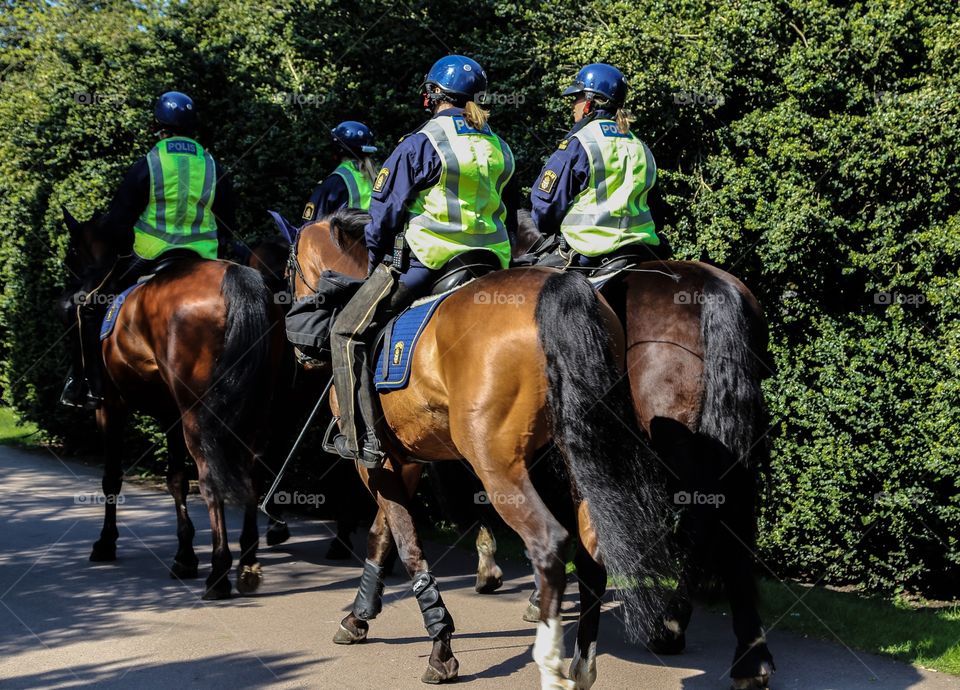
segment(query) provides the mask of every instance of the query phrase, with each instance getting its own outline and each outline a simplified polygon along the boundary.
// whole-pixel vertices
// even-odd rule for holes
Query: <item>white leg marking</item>
[[[547,621],[538,623],[537,632],[533,653],[533,657],[539,668],[541,677],[541,689],[546,690],[572,690],[573,684],[563,676],[561,670],[563,653],[562,636],[562,625],[559,617]]]

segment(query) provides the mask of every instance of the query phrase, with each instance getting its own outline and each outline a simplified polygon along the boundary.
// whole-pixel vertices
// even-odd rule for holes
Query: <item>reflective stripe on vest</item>
[[[505,227],[506,209],[501,197],[503,189],[513,174],[514,160],[510,147],[487,127],[481,131],[471,128],[462,116],[441,116],[431,120],[419,131],[426,135],[441,159],[442,167],[439,183],[430,189],[421,191],[411,204],[410,217],[406,231],[406,240],[414,254],[428,268],[437,269],[456,256],[476,248],[488,249],[496,254],[504,268],[508,267],[511,256],[510,241]]]
[[[605,255],[632,243],[642,242],[652,245],[659,244],[654,222],[647,203],[647,195],[656,182],[656,164],[648,147],[631,133],[621,134],[613,120],[597,120],[588,124],[573,135],[584,148],[590,162],[591,174],[588,186],[576,198],[561,223],[561,231],[570,246],[578,252],[587,256]]]
[[[343,179],[348,191],[348,207],[357,208],[367,211],[370,206],[372,190],[372,184],[366,175],[361,172],[355,161],[345,161],[336,168],[333,173]]]
[[[212,157],[194,140],[184,137],[171,137],[160,141],[146,156],[150,175],[150,187],[147,207],[135,224],[134,252],[143,258],[152,259],[171,249],[180,248],[191,249],[204,258],[215,259],[217,255],[216,219],[209,209],[214,200],[216,181],[216,166]]]

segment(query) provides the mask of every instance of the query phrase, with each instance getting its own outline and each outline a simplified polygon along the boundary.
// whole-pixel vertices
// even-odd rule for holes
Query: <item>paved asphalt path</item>
[[[260,551],[266,579],[258,595],[221,602],[201,601],[202,580],[179,582],[169,578],[166,568],[175,550],[175,517],[170,496],[148,487],[126,483],[120,513],[119,561],[95,565],[86,560],[101,523],[102,507],[75,498],[100,495],[99,471],[55,458],[50,452],[28,453],[0,446],[0,688],[253,688],[424,688],[419,681],[429,650],[418,609],[404,577],[388,577],[383,614],[371,624],[371,641],[355,648],[333,645],[331,638],[355,593],[361,562],[327,562],[321,557],[331,536],[329,523],[310,520],[292,521],[293,538],[286,544]],[[535,627],[520,620],[532,580],[522,567],[511,567],[501,594],[481,596],[472,592],[475,558],[466,550],[429,543],[428,556],[458,628],[453,645],[461,664],[461,685],[473,688],[535,688],[539,677],[531,660]],[[601,630],[597,688],[724,689],[734,643],[728,617],[697,610],[688,637],[688,651],[682,656],[660,658],[624,642],[613,604],[606,604]],[[960,679],[926,671],[830,643],[806,639],[774,628],[768,638],[779,668],[771,686],[774,690],[960,688]],[[203,578],[208,570],[210,524],[198,496],[190,496],[190,510],[198,531],[196,542]],[[566,654],[572,654],[577,600],[574,586],[564,605]],[[228,516],[234,554],[240,521],[236,510]]]

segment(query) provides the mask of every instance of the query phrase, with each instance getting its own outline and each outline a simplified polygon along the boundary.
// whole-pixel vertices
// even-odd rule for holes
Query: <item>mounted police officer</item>
[[[403,138],[380,170],[373,185],[370,223],[364,228],[371,275],[338,317],[331,331],[331,347],[342,432],[334,441],[340,455],[375,467],[383,456],[375,432],[379,409],[368,362],[368,340],[395,314],[416,298],[428,293],[446,265],[469,252],[474,256],[481,255],[498,268],[508,268],[511,256],[510,236],[515,230],[514,204],[503,200],[514,169],[514,158],[509,146],[488,127],[487,114],[476,102],[487,90],[487,77],[481,65],[467,57],[452,54],[436,62],[425,77],[422,92],[424,108],[432,115],[419,129]],[[355,410],[358,402],[365,432],[357,433]]]
[[[560,235],[560,250],[565,264],[575,259],[580,266],[597,266],[611,257],[628,253],[648,254],[649,258],[663,257],[670,252],[656,232],[654,220],[648,204],[648,195],[655,186],[657,171],[656,164],[649,147],[630,131],[631,115],[623,108],[629,85],[620,70],[608,64],[597,63],[584,66],[562,95],[574,97],[572,111],[575,124],[546,163],[531,191],[532,217],[540,232],[549,237]]]
[[[331,214],[341,208],[348,207],[366,210],[370,207],[372,188],[376,173],[374,165],[370,156],[378,150],[374,145],[373,136],[367,125],[357,121],[344,121],[331,130],[332,140],[341,155],[340,163],[314,190],[304,209],[301,221],[306,223]]]
[[[107,291],[116,294],[135,283],[137,279],[154,271],[160,260],[179,255],[215,259],[224,252],[236,226],[234,196],[229,177],[222,176],[214,159],[194,137],[198,117],[192,99],[181,92],[172,91],[162,94],[156,103],[154,114],[160,141],[129,169],[99,226],[108,244],[118,249],[119,257],[111,272],[96,284],[84,286],[86,298],[78,310],[84,369],[82,378],[71,370],[61,397],[62,404],[94,409],[101,403],[103,385],[102,358],[100,353],[99,332],[104,310],[90,296]]]

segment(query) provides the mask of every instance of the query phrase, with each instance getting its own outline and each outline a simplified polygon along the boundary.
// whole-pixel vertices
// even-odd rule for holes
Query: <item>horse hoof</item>
[[[524,621],[532,623],[539,623],[541,614],[540,607],[532,603],[529,603],[522,617]]]
[[[353,552],[343,541],[338,538],[335,538],[329,547],[324,557],[329,560],[345,560],[353,558]]]
[[[92,562],[111,562],[116,560],[116,544],[105,545],[98,541],[94,545],[89,560]]]
[[[212,585],[208,582],[204,593],[201,599],[210,601],[228,599],[232,598],[231,587],[228,577],[224,576],[217,584]]]
[[[263,580],[261,564],[258,562],[251,565],[242,565],[237,575],[236,586],[239,593],[244,595],[256,592],[259,588]]]
[[[649,639],[647,643],[647,649],[655,654],[664,655],[677,655],[682,653],[685,648],[685,634],[681,633],[679,636],[675,636],[668,632],[665,636]]]
[[[773,670],[772,666],[766,662],[762,662],[759,675],[747,678],[736,678],[732,679],[732,690],[768,690],[770,678],[772,674]]]
[[[429,684],[438,684],[451,682],[457,679],[459,666],[458,660],[454,657],[452,657],[445,662],[438,662],[442,668],[437,668],[431,662],[426,668],[421,678],[421,682]]]
[[[281,544],[289,540],[290,536],[289,527],[285,524],[273,524],[268,529],[266,533],[266,544],[269,546],[273,546]]]
[[[173,579],[179,579],[179,580],[196,578],[198,575],[198,567],[196,563],[192,564],[185,564],[175,560],[170,568],[170,577]]]
[[[482,577],[478,572],[475,588],[475,591],[480,594],[488,594],[496,591],[503,585],[502,570],[498,567]]]
[[[347,645],[356,644],[364,642],[367,638],[368,628],[360,628],[357,633],[352,632],[341,624],[333,639],[334,644]]]

